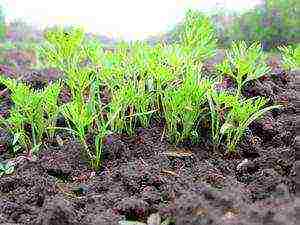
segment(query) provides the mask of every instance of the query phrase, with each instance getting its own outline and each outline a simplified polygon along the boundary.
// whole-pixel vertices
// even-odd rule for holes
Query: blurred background
[[[65,0],[0,0],[0,36],[13,40],[32,39],[37,40],[41,38],[41,30],[56,25],[80,25],[88,32],[98,34],[101,40],[108,43],[112,43],[117,40],[141,40],[170,39],[170,35],[183,18],[186,10],[190,8],[198,10],[210,16],[215,24],[220,45],[226,45],[230,44],[232,40],[238,40],[242,39],[250,42],[254,40],[258,40],[262,42],[265,49],[270,49],[274,46],[285,44],[293,44],[299,42],[300,38],[300,0],[294,0],[182,0],[111,0],[101,1],[87,0],[83,1]]]
[[[128,40],[143,39],[149,36],[165,31],[176,24],[178,21],[182,19],[187,8],[198,9],[209,14],[221,9],[240,11],[252,8],[256,5],[260,4],[261,0],[202,0],[124,0],[109,0],[103,1],[87,0],[83,1],[63,0],[45,0],[41,1],[35,0],[2,0],[4,9],[7,13],[6,19],[8,23],[20,19],[40,28],[44,28],[56,24],[75,24],[83,26],[86,30],[99,33],[117,38],[122,38]]]

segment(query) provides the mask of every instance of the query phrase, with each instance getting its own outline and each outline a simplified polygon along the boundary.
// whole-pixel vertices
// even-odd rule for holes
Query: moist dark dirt
[[[118,225],[120,220],[132,220],[146,223],[150,215],[157,213],[162,219],[171,218],[171,224],[180,225],[197,225],[201,224],[226,225],[296,225],[295,168],[296,110],[294,103],[296,98],[295,85],[295,76],[300,74],[288,73],[282,70],[279,62],[274,59],[270,63],[272,67],[272,73],[260,80],[249,84],[244,91],[244,96],[265,96],[271,99],[270,104],[279,103],[286,107],[268,114],[263,118],[251,124],[250,131],[238,148],[239,156],[230,156],[213,151],[205,144],[177,147],[170,145],[163,134],[163,127],[157,125],[146,129],[139,129],[135,136],[111,135],[104,147],[102,169],[97,174],[91,170],[82,153],[82,148],[73,138],[61,133],[56,141],[46,141],[39,157],[35,161],[18,156],[18,163],[15,173],[0,178],[0,224],[21,225]],[[36,88],[42,87],[60,74],[38,71],[28,71],[27,81]],[[5,129],[0,129],[0,159],[4,160],[9,157],[8,150],[12,139]],[[9,93],[1,95],[1,113],[8,114],[10,106]],[[6,75],[17,78],[19,73],[14,70]],[[213,65],[209,64],[206,68],[208,72]]]

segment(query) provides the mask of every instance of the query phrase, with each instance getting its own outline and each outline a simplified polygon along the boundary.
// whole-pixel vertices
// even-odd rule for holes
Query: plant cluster
[[[0,83],[4,84],[11,92],[11,98],[14,104],[8,119],[1,118],[1,122],[17,137],[17,143],[27,149],[31,149],[29,153],[33,153],[38,151],[44,135],[46,135],[51,138],[54,134],[52,130],[48,128],[56,124],[56,120],[59,112],[59,108],[57,102],[60,91],[60,84],[59,82],[51,84],[43,90],[33,90],[27,85],[12,79],[0,77]]]
[[[215,54],[217,41],[215,33],[215,29],[209,17],[205,16],[201,13],[197,11],[188,10],[182,24],[180,24],[174,32],[173,36],[178,37],[178,40],[184,50],[188,53],[192,55],[193,60],[203,60],[209,58]]]
[[[273,109],[281,107],[277,105],[266,107],[267,101],[265,98],[258,98],[242,99],[237,95],[233,95],[225,91],[217,92],[211,89],[208,93],[208,98],[211,115],[212,143],[213,141],[214,146],[219,146],[222,140],[225,140],[226,145],[229,152],[234,152],[239,142],[245,133],[248,126],[255,120],[261,117],[265,113]]]
[[[294,49],[293,46],[281,46],[277,48],[282,52],[282,56],[283,64],[286,69],[295,69],[300,67],[300,44],[298,44]]]
[[[14,165],[11,163],[1,163],[0,161],[0,178],[5,175],[9,175],[13,173],[15,169]]]
[[[205,109],[204,105],[206,101],[206,97],[205,95],[210,85],[209,80],[201,80],[202,78],[198,73],[196,69],[191,66],[186,71],[187,74],[185,78],[182,82],[178,87],[174,87],[170,86],[165,92],[162,100],[163,104],[164,113],[167,129],[168,134],[173,142],[177,143],[181,141],[189,139],[193,141],[197,141],[199,137],[196,129],[201,117],[204,117]]]
[[[249,81],[258,79],[263,76],[267,74],[270,70],[266,63],[266,55],[263,51],[259,43],[257,42],[252,43],[250,46],[247,46],[246,42],[243,41],[233,42],[233,43],[229,50],[226,51],[226,56],[224,61],[217,66],[218,71],[222,74],[228,76],[236,82],[237,88],[237,94],[240,95],[243,87]]]
[[[179,40],[175,43],[168,45],[161,43],[151,46],[143,42],[127,43],[120,42],[114,50],[104,50],[96,40],[87,38],[81,28],[62,28],[56,27],[45,34],[46,41],[39,52],[40,60],[64,72],[64,77],[61,81],[51,84],[42,91],[33,90],[25,84],[9,79],[1,78],[0,82],[7,86],[11,92],[14,105],[9,118],[1,120],[17,135],[20,144],[33,152],[38,149],[44,136],[53,137],[57,128],[72,131],[81,143],[93,167],[98,170],[101,165],[101,156],[103,145],[108,135],[112,132],[133,135],[137,127],[148,127],[152,118],[164,121],[166,132],[171,142],[176,144],[185,140],[198,141],[200,137],[198,127],[200,121],[207,119],[211,121],[211,133],[212,141],[216,147],[224,140],[227,145],[228,151],[235,151],[238,143],[243,136],[248,125],[264,113],[279,106],[266,107],[268,101],[262,98],[252,99],[244,99],[241,95],[242,86],[247,82],[258,78],[269,71],[263,62],[265,58],[257,42],[249,47],[244,43],[234,43],[228,52],[225,60],[219,67],[220,77],[204,77],[201,72],[202,62],[207,58],[213,56],[216,51],[216,41],[214,35],[214,29],[207,18],[196,12],[188,11],[185,21],[178,32]],[[237,85],[236,91],[218,90],[216,86],[222,76],[230,76]],[[67,87],[71,93],[71,101],[59,106],[57,100],[62,86]],[[61,113],[67,122],[68,127],[56,128],[56,118]],[[104,88],[109,93],[109,102],[103,102],[102,96]],[[94,145],[89,145],[86,138],[91,133],[93,137]]]
[[[235,87],[235,91],[229,91],[228,88],[219,88],[216,84],[207,94],[211,115],[212,142],[217,146],[218,146],[224,138],[228,151],[234,152],[237,145],[245,133],[246,129],[252,122],[260,117],[265,113],[273,109],[279,108],[279,105],[273,106],[267,106],[267,100],[264,98],[253,98],[247,99],[242,96],[242,90],[246,83],[251,81],[256,80],[270,72],[270,69],[266,63],[266,55],[258,42],[255,42],[248,46],[245,41],[238,41],[232,43],[231,47],[226,52],[223,62],[217,65],[217,70],[220,76],[219,81],[224,82],[224,79],[231,79]]]

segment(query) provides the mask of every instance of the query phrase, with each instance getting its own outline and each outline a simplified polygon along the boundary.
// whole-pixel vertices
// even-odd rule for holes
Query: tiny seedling
[[[204,108],[203,106],[206,101],[206,96],[205,94],[209,86],[208,81],[204,80],[201,81],[201,79],[195,72],[193,68],[189,68],[187,77],[182,81],[183,83],[178,87],[170,87],[170,89],[165,91],[163,101],[164,114],[166,122],[167,131],[171,139],[171,141],[177,143],[183,140],[190,139],[195,141],[198,137],[196,130],[200,117],[204,112]]]
[[[298,44],[295,49],[291,46],[282,46],[278,47],[282,54],[282,58],[283,64],[286,70],[287,69],[295,69],[300,67],[300,44]]]
[[[229,152],[235,152],[237,144],[238,144],[245,133],[248,126],[254,121],[258,119],[263,115],[269,111],[280,108],[282,106],[277,105],[265,107],[267,102],[267,100],[263,98],[250,98],[252,99],[247,99],[240,102],[240,104],[234,104],[232,108],[227,115],[225,119],[225,123],[222,126],[220,132],[226,136],[226,140],[227,146]]]
[[[7,79],[0,76],[0,83],[4,84],[11,92],[11,98],[14,104],[10,112],[10,116],[6,119],[2,119],[2,121],[10,130],[14,134],[18,135],[18,143],[26,149],[30,149],[30,154],[38,151],[43,139],[43,135],[46,134],[53,137],[53,129],[51,133],[47,133],[47,128],[52,126],[55,122],[58,112],[57,100],[60,90],[60,84],[58,83],[51,84],[43,90],[33,90],[25,84],[12,79]]]
[[[149,124],[151,113],[154,111],[149,110],[150,105],[152,100],[151,99],[151,95],[141,89],[139,90],[133,84],[129,84],[123,87],[119,90],[114,93],[111,101],[108,107],[109,111],[108,118],[110,122],[112,130],[121,134],[124,130],[128,135],[133,135],[135,126],[137,124],[137,120],[139,120],[142,126],[147,127]]]
[[[247,128],[251,123],[259,118],[267,112],[274,109],[282,107],[278,105],[266,107],[267,101],[266,99],[262,98],[240,99],[237,95],[232,95],[225,91],[219,92],[213,89],[210,89],[207,95],[210,108],[211,120],[212,140],[216,148],[220,145],[221,141],[225,139],[226,144],[229,152],[236,152],[236,147],[241,139],[245,133]]]
[[[21,134],[19,133],[14,133],[12,144],[12,149],[14,154],[15,154],[21,150],[22,148],[21,144],[20,146],[20,142]]]
[[[92,110],[91,105],[87,103],[82,104],[82,103],[81,99],[77,98],[70,102],[68,103],[62,107],[62,112],[65,118],[71,122],[74,126],[73,131],[75,131],[80,140],[81,144],[83,144],[90,159],[93,159],[93,156],[89,149],[89,148],[85,140],[88,128],[91,127],[94,120],[94,116]]]
[[[45,127],[54,127],[56,126],[57,118],[60,112],[60,109],[58,105],[58,100],[61,89],[61,83],[58,81],[45,87],[45,88],[42,94],[43,95],[42,106],[44,109],[44,118],[46,123]],[[47,134],[50,139],[54,138],[55,129],[47,129]]]
[[[270,72],[270,68],[267,65],[265,61],[266,59],[266,55],[263,51],[259,43],[255,42],[248,47],[244,41],[233,42],[233,43],[230,49],[226,51],[226,56],[223,62],[217,65],[217,70],[223,75],[228,76],[236,82],[237,88],[236,94],[240,97],[243,86],[249,81],[258,79],[269,72]]]
[[[40,49],[40,56],[43,60],[48,62],[50,65],[59,69],[65,74],[65,82],[71,91],[72,97],[76,99],[79,95],[82,99],[84,103],[84,98],[96,74],[96,65],[101,63],[104,59],[104,53],[100,44],[93,39],[89,38],[85,38],[84,31],[83,29],[74,27],[68,28],[56,27],[46,32],[45,37],[46,37],[46,41]]]
[[[15,166],[11,163],[10,162],[6,163],[1,163],[0,161],[0,177],[7,175],[8,175],[12,174],[15,170]]]
[[[209,18],[205,16],[199,12],[191,10],[188,10],[182,25],[179,28],[175,35],[178,35],[180,40],[179,42],[182,46],[185,51],[190,55],[194,62],[198,61],[202,61],[215,55],[217,44],[216,46],[215,30]]]
[[[132,135],[133,133],[133,118],[132,116],[134,112],[133,111],[133,101],[132,97],[134,96],[134,88],[131,84],[130,86],[126,86],[122,87],[117,91],[113,94],[111,102],[109,103],[108,110],[109,111],[108,116],[108,120],[109,120],[111,124],[110,125],[113,132],[122,133],[124,130],[127,134]],[[128,119],[124,116],[128,115]]]
[[[70,130],[75,133],[86,152],[91,164],[94,169],[99,169],[101,164],[101,157],[103,142],[106,137],[109,133],[108,128],[108,122],[104,121],[99,112],[92,101],[82,104],[81,99],[76,99],[71,102],[67,104],[62,107],[62,112],[65,118],[71,122],[71,128],[60,128],[63,129]],[[96,129],[95,144],[95,153],[91,150],[86,141],[86,137],[88,132],[92,126],[96,125]]]
[[[215,90],[213,85],[211,85],[211,87],[207,92],[207,97],[210,109],[211,123],[211,129],[212,141],[215,147],[218,147],[220,144],[223,136],[221,132],[221,129],[222,125],[225,121],[225,114],[231,109],[233,105],[238,104],[239,100],[237,96],[233,95],[232,95],[226,91],[223,91],[219,92]]]
[[[39,57],[44,61],[48,62],[50,66],[58,68],[63,71],[70,69],[77,66],[82,59],[82,45],[84,38],[84,33],[83,29],[79,28],[74,28],[72,27],[68,29],[61,27],[56,27],[49,30],[45,32],[45,39],[46,41],[39,50]]]

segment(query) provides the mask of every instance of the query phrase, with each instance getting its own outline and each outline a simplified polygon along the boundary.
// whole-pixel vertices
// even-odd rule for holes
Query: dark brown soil
[[[163,129],[157,125],[147,129],[140,129],[133,138],[120,135],[111,135],[104,148],[102,169],[98,174],[92,171],[81,154],[83,148],[71,137],[60,133],[60,143],[47,142],[36,161],[19,157],[15,174],[0,177],[0,224],[21,225],[118,225],[120,220],[132,220],[146,223],[148,217],[154,213],[158,213],[162,219],[171,218],[171,224],[180,225],[261,225],[296,225],[296,205],[300,203],[295,194],[295,143],[296,137],[295,74],[278,70],[275,65],[272,73],[261,80],[250,84],[243,93],[248,96],[269,96],[274,103],[280,102],[285,108],[269,113],[262,119],[252,124],[246,137],[239,147],[240,156],[234,157],[213,152],[204,144],[196,146],[177,148],[169,144],[163,135]],[[4,129],[0,130],[0,161],[8,158],[8,147],[12,138]],[[36,88],[36,80],[40,81],[37,86],[41,86],[55,78],[41,75],[41,70],[26,78]],[[7,114],[10,106],[9,93],[2,96],[0,113]],[[150,225],[160,225],[154,222]]]

